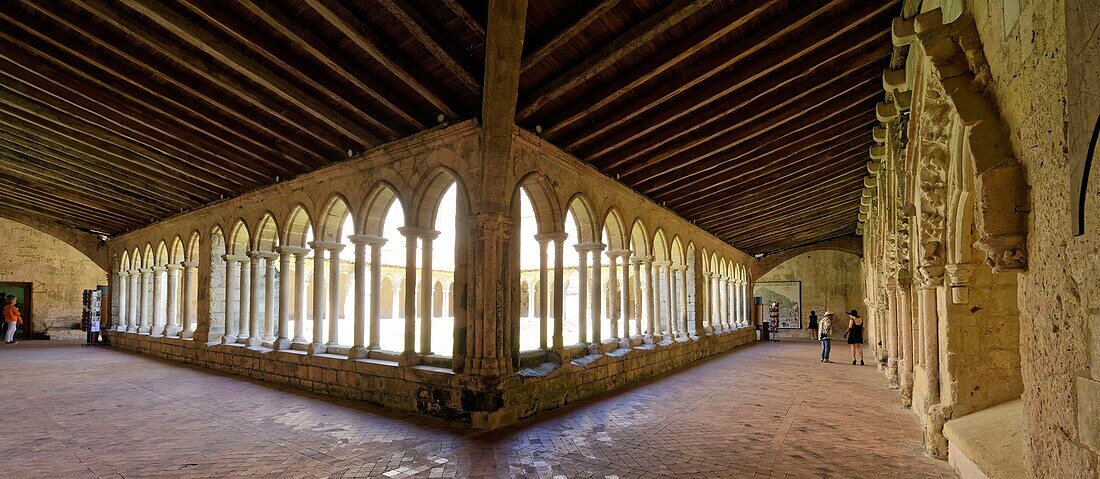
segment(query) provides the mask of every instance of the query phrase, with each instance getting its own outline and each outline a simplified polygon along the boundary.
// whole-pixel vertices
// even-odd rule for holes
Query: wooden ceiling
[[[360,151],[450,121],[478,117],[481,104],[487,0],[323,0],[11,0],[0,5],[0,205],[28,214],[108,236],[316,169]],[[891,51],[888,27],[901,8],[898,1],[824,0],[533,0],[529,1],[516,122],[750,254],[772,252],[853,233],[876,103],[882,98],[881,77]]]

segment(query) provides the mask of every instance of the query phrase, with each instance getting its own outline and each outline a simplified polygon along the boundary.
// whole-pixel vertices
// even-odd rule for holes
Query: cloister
[[[1100,479],[1100,166],[1100,3],[1093,0],[443,0],[428,2],[397,0],[15,0],[0,3],[0,292],[5,342],[0,347],[0,449],[5,477],[838,477]]]

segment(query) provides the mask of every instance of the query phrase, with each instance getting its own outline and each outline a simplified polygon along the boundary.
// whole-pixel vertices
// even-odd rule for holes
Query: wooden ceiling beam
[[[594,96],[612,98],[613,100],[601,100],[584,107],[560,120],[547,119],[543,135],[553,141],[560,141],[567,133],[567,129],[582,126],[576,123],[600,110],[609,109],[608,115],[616,116],[615,121],[601,123],[600,129],[615,127],[611,124],[628,121],[679,95],[712,76],[716,75],[787,34],[823,15],[844,2],[844,0],[830,0],[824,3],[812,2],[795,2],[795,8],[772,23],[782,26],[778,30],[764,29],[737,42],[739,49],[700,63],[677,76],[677,81],[669,81],[657,85],[647,94],[611,109],[617,99],[624,96],[636,88],[626,88],[631,84],[624,82]],[[563,144],[574,144],[574,141],[564,140]]]
[[[546,57],[570,41],[577,35],[598,19],[605,13],[619,4],[621,0],[603,0],[590,8],[579,18],[572,18],[564,19],[564,25],[559,25],[558,33],[524,58],[521,64],[521,74],[526,72],[529,68],[538,64]]]
[[[153,65],[152,57],[138,48],[133,54],[111,42],[106,31],[89,22],[70,20],[66,14],[57,13],[44,6],[28,4],[39,12],[69,29],[92,40],[95,44],[119,58],[104,55],[98,48],[73,48],[87,41],[61,36],[59,31],[40,22],[6,15],[19,10],[0,11],[0,16],[47,42],[52,46],[90,65],[148,93],[156,98],[155,104],[160,102],[178,107],[198,118],[212,118],[209,112],[201,112],[196,109],[199,105],[210,105],[232,120],[216,119],[211,122],[224,130],[233,131],[235,136],[245,142],[257,141],[249,133],[239,132],[233,127],[235,122],[251,127],[275,140],[293,148],[293,152],[283,152],[282,158],[292,163],[311,168],[331,161],[317,152],[323,150],[311,141],[305,142],[291,134],[277,129],[262,118],[258,119],[242,111],[223,96],[208,89],[203,91]],[[126,62],[133,65],[133,69],[141,72],[124,72]],[[302,162],[306,158],[314,159],[311,163]],[[40,32],[52,32],[48,36]]]
[[[358,17],[337,0],[304,0],[307,4],[323,18],[336,28],[393,75],[419,94],[423,98],[437,108],[448,118],[454,119],[459,117],[452,107],[443,99],[443,95],[428,86],[431,84],[423,74],[418,72],[414,67],[403,60],[401,56],[391,51],[370,29],[365,27]]]
[[[196,175],[194,169],[181,166],[182,161],[145,146],[138,144],[96,125],[87,123],[43,105],[31,102],[5,89],[0,89],[0,104],[9,107],[0,109],[15,117],[108,154],[122,161],[119,166],[127,164],[140,165],[185,185],[217,195],[233,193],[236,186],[223,178],[218,181]]]
[[[784,137],[793,142],[834,118],[849,118],[856,116],[873,117],[867,104],[860,104],[881,97],[881,92],[868,90],[865,94],[855,91],[826,103],[807,117],[812,112],[804,111],[797,111],[792,115],[777,114],[774,119],[767,119],[761,124],[749,126],[746,132],[734,132],[729,135],[731,143],[744,144],[742,137],[733,136],[738,133],[764,138],[769,130],[775,131],[777,137]],[[683,171],[672,170],[675,174],[669,175],[653,174],[657,164],[650,165],[648,174],[651,178],[643,182],[637,181],[632,183],[644,194],[666,189],[673,185],[691,182],[712,174],[716,170],[731,164],[733,152],[722,153],[737,146],[736,144],[724,144],[716,142],[715,150],[703,153],[706,157],[697,159],[689,157],[686,161],[690,161],[695,165],[687,175]],[[784,129],[775,129],[777,125],[798,120],[797,125]],[[676,156],[665,161],[666,164],[675,164]],[[737,158],[751,159],[743,155]]]
[[[844,85],[818,92],[812,96],[773,111],[769,115],[759,116],[756,122],[742,125],[738,128],[724,131],[687,150],[657,159],[641,162],[621,174],[627,182],[637,184],[643,191],[650,191],[658,182],[666,188],[671,181],[661,182],[662,177],[674,175],[672,182],[685,181],[689,178],[674,170],[662,170],[663,166],[673,164],[679,169],[693,165],[693,176],[704,174],[709,170],[728,162],[723,153],[777,128],[790,134],[814,127],[829,118],[836,116],[836,112],[846,110],[865,103],[874,98],[881,97],[881,91],[872,87],[872,78],[868,77],[863,84],[852,86]],[[796,127],[787,125],[797,121]]]
[[[101,43],[117,53],[124,50],[120,43],[131,48],[144,45],[170,60],[189,74],[230,95],[237,101],[251,106],[305,136],[311,137],[330,151],[343,152],[346,148],[346,142],[327,129],[319,128],[305,117],[282,104],[275,103],[270,95],[262,94],[256,84],[250,84],[222,71],[216,64],[190,52],[176,41],[170,40],[136,19],[137,15],[123,14],[118,11],[117,5],[110,5],[101,0],[71,0],[88,13],[125,35],[127,39],[111,41],[109,36],[100,33]],[[140,63],[146,68],[168,79],[188,93],[241,116],[253,116],[243,112],[230,101],[220,98],[216,100],[211,88],[203,88],[200,83],[179,79],[179,75],[170,73],[173,69],[168,65],[156,65],[151,61]],[[284,141],[295,141],[284,135]]]
[[[657,150],[629,153],[619,162],[628,164],[645,154],[643,163],[658,164],[674,156],[681,158],[690,158],[695,162],[739,145],[765,133],[771,129],[783,127],[792,117],[797,118],[827,104],[833,105],[832,101],[849,93],[853,90],[864,90],[868,82],[881,76],[881,67],[874,64],[865,64],[852,70],[840,73],[822,82],[810,83],[798,88],[755,99],[746,103],[743,108],[736,108],[713,121],[704,120],[705,124],[691,134],[667,143]],[[627,176],[633,173],[643,174],[644,169],[628,167],[620,174]],[[714,149],[715,143],[721,147]],[[692,163],[680,164],[686,166]]]
[[[32,205],[57,211],[69,216],[77,216],[92,219],[102,223],[117,226],[128,225],[132,219],[122,217],[95,207],[88,207],[72,197],[59,197],[41,189],[37,183],[24,182],[5,175],[0,174],[0,194],[4,199],[5,204],[15,198],[28,199]],[[74,208],[73,205],[84,206],[83,208]]]
[[[459,20],[484,41],[486,34],[485,27],[481,25],[467,9],[461,5],[458,0],[442,0],[442,2]]]
[[[107,217],[112,217],[122,221],[132,221],[133,217],[124,212],[119,210],[119,205],[101,195],[82,187],[74,187],[70,184],[54,182],[42,182],[45,176],[35,173],[29,174],[24,171],[11,168],[12,164],[22,163],[22,159],[15,155],[10,155],[5,152],[0,152],[0,179],[6,178],[19,184],[20,188],[12,192],[22,194],[29,190],[61,199],[77,206],[81,206],[90,211],[95,211]],[[144,215],[159,215],[165,212],[154,213],[144,209]]]
[[[700,89],[698,97],[705,99],[697,104],[671,106],[638,118],[605,140],[589,148],[575,150],[576,144],[569,148],[587,161],[612,170],[631,158],[646,153],[727,117],[755,101],[763,99],[770,101],[793,95],[787,92],[805,90],[821,84],[821,79],[849,75],[860,68],[880,60],[889,52],[889,45],[877,38],[869,38],[839,53],[829,48],[817,49],[818,55],[805,61],[814,67],[807,69],[803,63],[785,61],[781,68],[769,70],[769,75],[754,76],[755,80],[739,82],[732,78],[730,83],[738,83],[743,86],[716,92]],[[738,71],[733,74],[743,78],[749,75],[743,71]]]
[[[205,53],[256,84],[261,86],[313,117],[313,118],[358,143],[354,146],[375,146],[383,142],[380,138],[340,113],[241,52],[201,26],[191,21],[157,0],[120,0],[123,4],[147,18],[200,51]],[[348,144],[336,144],[342,151],[347,150]],[[371,118],[372,123],[379,119]]]
[[[836,209],[813,217],[803,214],[795,214],[778,216],[764,221],[754,222],[736,228],[732,228],[728,231],[743,231],[747,233],[733,234],[726,232],[719,233],[720,237],[727,238],[735,247],[740,244],[767,244],[794,232],[800,232],[816,233],[816,226],[823,224],[833,224],[850,221],[854,223],[855,213],[858,209],[858,201],[851,208]],[[738,240],[748,235],[756,242],[742,241]],[[751,229],[752,233],[748,233]]]
[[[839,192],[843,191],[842,195],[854,195],[857,200],[861,192],[861,180],[865,176],[858,167],[852,167],[849,161],[849,168],[820,175],[816,175],[808,181],[802,181],[797,185],[777,191],[760,191],[750,195],[734,197],[728,202],[724,212],[705,219],[698,219],[717,229],[729,224],[735,224],[755,215],[768,211],[795,211],[803,206],[812,206],[828,202],[831,198],[836,198]],[[844,188],[851,188],[850,192]]]
[[[787,207],[777,207],[773,209],[765,209],[751,214],[746,212],[737,218],[726,221],[719,225],[707,223],[706,227],[718,234],[726,234],[730,228],[736,229],[751,225],[756,226],[759,219],[774,216],[783,216],[804,217],[823,212],[827,209],[849,207],[854,203],[858,205],[859,192],[858,188],[853,194],[826,198],[822,198],[820,191],[817,196],[805,197],[795,200],[791,200]]]
[[[17,129],[8,124],[0,124],[0,140],[26,149],[37,158],[57,169],[70,171],[101,183],[125,186],[135,192],[142,191],[145,200],[152,200],[176,208],[180,208],[194,204],[195,198],[185,195],[174,189],[164,189],[153,186],[153,181],[145,177],[133,178],[123,175],[107,161],[79,150],[74,149],[43,136],[30,125],[23,125],[22,128],[33,128],[28,131]]]
[[[472,73],[473,68],[462,53],[455,47],[454,42],[444,38],[442,34],[415,8],[416,2],[408,2],[401,0],[376,0],[424,47],[471,92],[479,94],[482,88],[480,80]]]
[[[256,16],[274,30],[304,51],[317,61],[323,64],[345,81],[357,88],[417,130],[426,129],[426,124],[417,117],[417,109],[406,102],[396,98],[388,92],[384,93],[384,88],[373,79],[374,76],[346,59],[302,25],[286,16],[278,7],[265,0],[241,0],[241,4],[247,11]]]
[[[854,232],[855,228],[854,212],[859,209],[854,207],[851,211],[841,211],[835,216],[805,223],[806,228],[800,231],[796,225],[765,235],[759,235],[752,233],[746,233],[730,237],[731,244],[737,244],[739,249],[754,254],[766,251],[785,249],[791,245],[802,244],[816,240],[831,237],[839,231]],[[845,218],[846,214],[851,217]]]
[[[742,147],[735,153],[727,156],[727,164],[702,177],[698,177],[687,183],[681,183],[671,188],[662,190],[654,194],[654,198],[663,201],[669,201],[681,208],[694,203],[692,197],[701,196],[713,191],[720,191],[730,184],[740,184],[747,178],[751,179],[755,175],[776,168],[783,168],[806,160],[820,154],[825,154],[833,150],[838,143],[842,144],[852,141],[861,141],[861,137],[873,124],[874,118],[853,117],[804,136],[790,135],[772,135],[764,141]]]
[[[517,115],[518,122],[527,122],[531,116],[548,103],[559,98],[634,52],[639,48],[648,44],[655,38],[709,4],[712,0],[674,0],[655,14],[633,26],[599,51],[586,57],[582,62],[563,72],[533,94],[520,109]]]
[[[803,178],[816,172],[827,173],[850,162],[849,167],[865,168],[865,164],[855,159],[865,155],[869,143],[864,139],[854,138],[845,142],[834,144],[827,144],[822,147],[815,148],[813,153],[799,156],[798,161],[792,161],[789,165],[779,166],[767,169],[768,173],[755,175],[749,174],[740,175],[739,181],[725,185],[721,189],[700,193],[697,198],[693,197],[682,202],[675,203],[670,207],[684,215],[698,221],[710,219],[710,214],[721,214],[721,207],[715,203],[714,198],[739,198],[759,191],[778,187],[789,188],[789,183]]]
[[[318,72],[312,65],[304,65],[296,55],[287,55],[285,47],[274,43],[264,36],[262,30],[246,24],[237,14],[217,4],[211,4],[203,0],[182,0],[177,2],[184,6],[187,10],[243,45],[248,50],[241,53],[257,54],[328,100],[329,104],[344,105],[355,114],[355,118],[348,121],[365,123],[380,133],[384,139],[391,140],[400,136],[390,124],[394,122],[387,117],[374,114],[353,95],[346,92],[338,92],[340,87],[331,85],[316,76]]]
[[[19,198],[0,193],[0,207],[7,209],[18,211],[19,213],[51,221],[76,229],[91,232],[95,232],[110,235],[112,231],[106,231],[105,225],[97,221],[87,220],[83,217],[57,213],[34,204],[26,202]],[[114,231],[124,231],[132,226],[120,225]]]

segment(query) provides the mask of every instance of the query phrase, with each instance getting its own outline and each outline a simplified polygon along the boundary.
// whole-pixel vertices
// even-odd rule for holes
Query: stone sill
[[[1024,460],[1024,444],[1023,423],[1025,417],[1022,399],[1016,399],[948,421],[944,424],[943,432],[949,443],[948,461],[959,473],[961,478],[992,479],[1011,479],[1027,477],[1027,469]]]

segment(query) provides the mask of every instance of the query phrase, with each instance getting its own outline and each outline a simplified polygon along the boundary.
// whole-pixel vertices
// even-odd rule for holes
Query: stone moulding
[[[975,221],[978,239],[974,246],[986,253],[986,262],[996,272],[1023,271],[1027,269],[1026,241],[1028,204],[1028,189],[1022,167],[1012,151],[1007,128],[1001,119],[987,89],[989,71],[972,15],[964,14],[949,24],[943,24],[941,10],[935,9],[916,16],[914,40],[929,58],[933,75],[939,82],[948,100],[966,128],[969,147],[974,163],[976,204]]]

